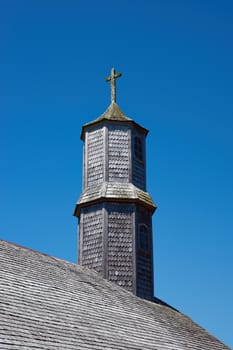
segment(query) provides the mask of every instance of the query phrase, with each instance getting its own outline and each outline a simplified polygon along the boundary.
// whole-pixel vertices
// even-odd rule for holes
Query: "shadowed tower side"
[[[148,130],[138,124],[124,114],[116,103],[116,79],[122,75],[112,68],[111,75],[105,80],[110,82],[111,88],[111,103],[103,115],[83,126],[81,136],[84,148],[83,171],[83,191],[76,205],[74,214],[79,220],[79,264],[95,270],[105,278],[114,282],[141,297],[149,300],[153,300],[153,253],[152,230],[152,216],[156,206],[150,196],[146,191],[146,137]]]

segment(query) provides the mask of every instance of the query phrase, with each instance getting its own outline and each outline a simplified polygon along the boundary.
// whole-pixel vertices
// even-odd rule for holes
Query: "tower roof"
[[[81,139],[85,138],[84,137],[84,133],[87,128],[91,127],[103,122],[112,123],[124,123],[131,124],[136,128],[140,130],[143,134],[147,135],[148,131],[148,130],[137,123],[132,119],[126,116],[122,110],[120,108],[116,102],[112,101],[111,103],[105,112],[100,116],[94,120],[90,122],[85,124],[82,128]]]
[[[94,121],[96,122],[105,119],[111,120],[124,121],[132,121],[132,119],[127,117],[120,108],[117,104],[116,102],[112,102],[104,113]]]

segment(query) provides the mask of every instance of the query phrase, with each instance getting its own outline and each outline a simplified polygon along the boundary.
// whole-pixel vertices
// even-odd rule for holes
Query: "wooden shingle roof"
[[[132,124],[135,128],[140,130],[143,134],[147,135],[148,131],[148,130],[137,123],[132,119],[126,116],[115,102],[112,102],[108,107],[106,111],[100,116],[94,120],[83,125],[81,135],[81,139],[84,139],[84,134],[86,129],[94,126],[100,123],[107,122],[114,123],[114,122],[123,124],[125,123],[129,124],[128,123]]]
[[[3,241],[0,242],[0,349],[23,349],[58,350],[91,349],[100,350],[104,349],[161,350],[222,350],[230,349],[212,336],[186,316],[166,306],[143,300],[120,287],[105,280],[96,273],[83,267],[48,256],[44,254]]]

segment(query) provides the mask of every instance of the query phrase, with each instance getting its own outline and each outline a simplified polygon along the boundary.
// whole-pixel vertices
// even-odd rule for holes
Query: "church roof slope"
[[[169,307],[142,300],[120,287],[105,280],[93,271],[68,262],[63,261],[4,241],[0,241],[0,335],[0,349],[38,349],[42,350],[109,349],[188,350],[223,350],[229,348],[209,334],[189,318]]]

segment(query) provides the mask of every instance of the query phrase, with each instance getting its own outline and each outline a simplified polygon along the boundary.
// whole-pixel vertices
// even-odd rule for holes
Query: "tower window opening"
[[[149,248],[149,234],[148,229],[146,225],[140,225],[139,228],[139,248],[143,250],[148,252]]]
[[[143,147],[141,138],[137,136],[135,136],[134,139],[134,152],[135,156],[138,160],[143,161]]]

